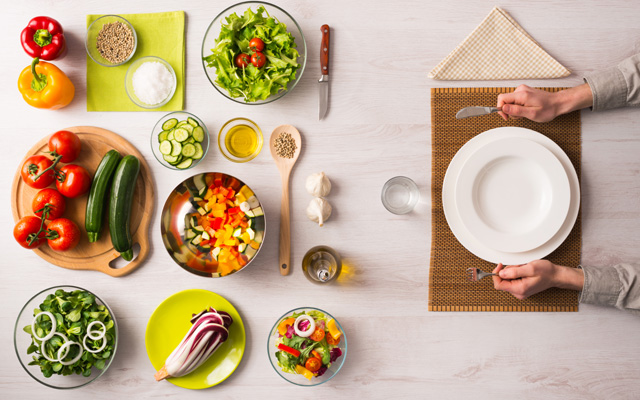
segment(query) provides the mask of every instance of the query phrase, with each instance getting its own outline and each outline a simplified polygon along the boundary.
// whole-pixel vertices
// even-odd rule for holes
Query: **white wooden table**
[[[427,313],[430,230],[430,87],[514,86],[521,82],[440,82],[427,79],[427,72],[444,57],[491,11],[495,1],[277,1],[299,21],[307,37],[310,59],[299,86],[283,99],[265,106],[249,107],[228,101],[213,89],[201,69],[200,44],[209,22],[231,1],[92,1],[5,1],[0,29],[0,107],[3,124],[0,187],[2,270],[0,303],[0,399],[181,398],[366,398],[572,398],[576,399],[637,398],[640,388],[639,318],[616,310],[581,305],[579,313]],[[9,199],[11,180],[22,157],[37,140],[57,130],[76,125],[96,125],[117,132],[139,148],[151,167],[157,193],[152,229],[153,250],[146,264],[129,276],[115,279],[97,272],[66,270],[49,264],[14,243]],[[187,11],[186,110],[202,117],[214,136],[225,121],[243,115],[256,121],[267,135],[278,125],[286,123],[298,127],[304,138],[303,152],[292,177],[292,275],[282,278],[277,269],[280,180],[267,148],[249,164],[232,164],[214,148],[199,166],[188,172],[169,172],[155,161],[148,144],[150,130],[163,113],[86,113],[84,32],[86,14],[168,11],[178,9]],[[262,196],[270,232],[258,259],[243,273],[223,279],[207,279],[186,273],[169,258],[161,243],[158,215],[170,190],[193,172],[222,171],[240,177]],[[95,291],[111,305],[120,323],[120,343],[115,361],[104,376],[87,387],[63,393],[40,385],[22,370],[14,353],[12,336],[16,316],[26,300],[45,287],[70,283]],[[639,261],[640,127],[637,108],[596,114],[583,112],[582,202],[583,206],[583,263],[596,265]],[[223,383],[206,391],[187,391],[165,382],[156,383],[144,346],[145,325],[156,306],[171,294],[191,287],[215,291],[232,302],[244,318],[248,345],[240,367]],[[610,1],[523,2],[507,0],[500,3],[549,53],[574,72],[568,79],[528,82],[532,86],[563,86],[580,84],[583,75],[607,67],[640,50],[637,25],[640,3],[622,0]],[[337,315],[349,337],[348,357],[342,372],[330,382],[315,388],[297,388],[278,377],[269,364],[264,346],[274,320],[290,308],[311,304]],[[59,65],[76,84],[76,98],[70,106],[60,111],[37,110],[24,103],[16,88],[17,75],[30,61],[19,45],[19,35],[29,18],[47,14],[61,21],[67,33],[71,53]],[[300,272],[303,253],[317,244],[331,245],[341,253],[349,267],[348,280],[333,287],[312,286]],[[420,187],[422,199],[413,214],[397,217],[385,211],[378,197],[386,179],[401,174],[413,178]],[[305,209],[310,197],[303,188],[307,174],[324,170],[335,185],[329,198],[335,213],[322,229],[307,220]],[[317,121],[320,27],[324,22],[332,26],[331,106],[326,120]]]

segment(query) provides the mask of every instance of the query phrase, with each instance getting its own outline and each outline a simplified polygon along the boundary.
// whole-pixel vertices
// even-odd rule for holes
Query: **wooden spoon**
[[[270,146],[271,154],[280,172],[282,183],[282,193],[280,223],[279,256],[280,273],[287,276],[290,270],[291,237],[290,225],[289,186],[290,174],[299,156],[302,143],[301,136],[298,130],[294,127],[290,125],[282,125],[275,128],[272,133],[270,139]],[[287,133],[289,134],[295,143],[295,148],[291,153],[291,159],[278,154],[281,146],[276,147],[277,139]],[[281,143],[282,139],[277,142]]]

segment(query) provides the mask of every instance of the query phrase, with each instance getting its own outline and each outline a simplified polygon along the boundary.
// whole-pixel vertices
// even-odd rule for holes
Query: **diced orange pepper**
[[[252,248],[257,250],[258,248],[259,250],[260,244],[254,241],[251,241],[249,244]]]

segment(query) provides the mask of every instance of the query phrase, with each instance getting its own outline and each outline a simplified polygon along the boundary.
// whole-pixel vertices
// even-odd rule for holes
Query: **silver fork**
[[[476,282],[488,276],[498,275],[499,274],[491,273],[487,273],[477,268],[468,268],[467,271],[469,280],[473,282]]]

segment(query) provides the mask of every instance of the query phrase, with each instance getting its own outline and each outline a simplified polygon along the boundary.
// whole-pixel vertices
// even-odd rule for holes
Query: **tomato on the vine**
[[[264,66],[266,62],[266,57],[263,53],[259,52],[255,52],[251,57],[251,62],[256,68],[260,68]]]
[[[46,232],[45,230],[39,231],[42,225],[42,221],[40,218],[33,216],[26,216],[21,219],[18,222],[15,226],[13,231],[14,237],[21,246],[28,249],[34,249],[42,245],[46,240],[45,236]]]
[[[75,160],[79,156],[81,149],[81,141],[77,135],[69,131],[62,130],[55,133],[49,138],[48,145],[49,151],[54,152],[62,156],[61,162],[65,163],[69,163]]]
[[[60,168],[56,182],[56,186],[59,192],[66,197],[73,198],[81,195],[87,192],[90,188],[92,179],[86,169],[81,166],[73,164],[69,164]]]
[[[50,222],[47,228],[47,232],[46,236],[48,241],[49,246],[52,250],[59,251],[67,251],[76,247],[80,239],[81,234],[77,225],[71,220],[64,218],[59,218]]]
[[[251,59],[249,55],[244,53],[241,53],[236,56],[234,61],[237,68],[246,68],[251,61]]]
[[[252,38],[249,43],[249,48],[254,52],[261,52],[264,50],[265,46],[264,42],[259,38],[257,37]]]
[[[46,188],[39,191],[34,198],[32,202],[32,207],[34,214],[38,217],[43,218],[43,214],[46,208],[47,215],[44,218],[49,220],[53,220],[61,217],[66,209],[66,200],[57,190],[50,188]]]
[[[321,360],[315,357],[311,357],[306,361],[305,365],[305,368],[310,371],[312,372],[316,372],[321,368],[322,364]]]
[[[27,158],[23,164],[21,171],[21,175],[24,182],[29,186],[38,189],[44,188],[50,185],[55,180],[55,173],[52,160],[45,156],[41,155],[34,155]]]

